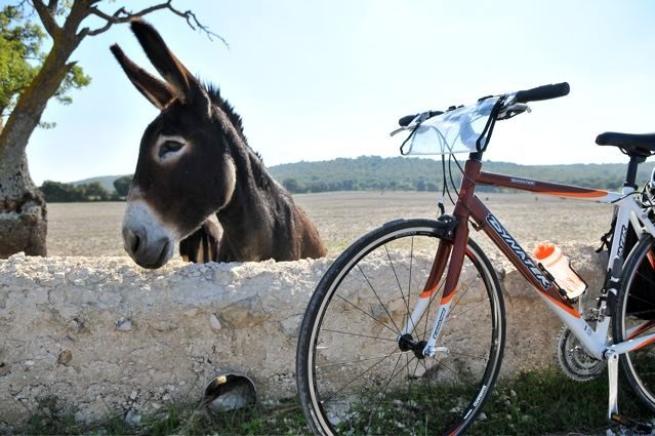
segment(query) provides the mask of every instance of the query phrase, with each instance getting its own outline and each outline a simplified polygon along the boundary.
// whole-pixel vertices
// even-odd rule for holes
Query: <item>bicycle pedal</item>
[[[617,424],[622,428],[619,434],[634,434],[641,435],[639,434],[647,435],[654,434],[655,428],[650,424],[639,422],[625,416],[617,414],[613,414],[611,418],[612,423]],[[626,433],[623,429],[628,430]]]

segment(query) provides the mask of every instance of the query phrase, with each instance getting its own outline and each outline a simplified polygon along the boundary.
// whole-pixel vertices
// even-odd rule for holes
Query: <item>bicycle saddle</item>
[[[606,132],[597,136],[596,140],[596,144],[601,145],[606,145],[615,146],[621,148],[629,155],[648,156],[655,153],[655,133],[645,134],[632,134],[612,132]]]

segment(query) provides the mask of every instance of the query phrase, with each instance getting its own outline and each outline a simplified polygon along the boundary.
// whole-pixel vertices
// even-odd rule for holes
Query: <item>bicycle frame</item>
[[[433,356],[440,351],[447,351],[437,346],[441,330],[447,319],[463,264],[469,232],[469,220],[473,221],[475,229],[483,231],[531,285],[550,308],[574,334],[589,353],[599,359],[607,359],[609,351],[619,355],[655,342],[655,333],[639,336],[655,324],[651,321],[646,321],[631,332],[628,340],[613,345],[607,340],[611,316],[605,316],[594,328],[588,324],[579,311],[562,295],[562,291],[545,270],[533,260],[478,197],[473,194],[477,183],[527,191],[547,195],[606,203],[615,203],[617,212],[615,230],[615,236],[618,228],[620,237],[613,237],[608,267],[609,283],[617,283],[621,277],[613,277],[612,267],[616,258],[621,266],[625,257],[624,248],[628,225],[632,225],[637,235],[647,232],[655,237],[655,227],[646,216],[646,212],[633,196],[634,188],[625,186],[621,193],[551,183],[481,171],[480,154],[473,154],[466,162],[459,194],[453,214],[456,220],[456,226],[453,241],[440,244],[435,257],[430,275],[414,309],[402,333],[411,333],[416,322],[424,313],[433,294],[437,291],[449,259],[450,263],[446,274],[443,294],[437,308],[436,317],[429,340],[423,351],[424,355]],[[609,292],[617,293],[617,289],[609,289]]]

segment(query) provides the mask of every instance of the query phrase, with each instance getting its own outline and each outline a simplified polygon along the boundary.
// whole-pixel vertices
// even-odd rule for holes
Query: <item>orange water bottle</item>
[[[575,271],[571,268],[569,258],[563,254],[560,248],[551,242],[546,241],[538,244],[534,250],[533,254],[535,259],[551,274],[557,283],[566,293],[569,299],[573,299],[578,297],[586,290],[587,285]]]

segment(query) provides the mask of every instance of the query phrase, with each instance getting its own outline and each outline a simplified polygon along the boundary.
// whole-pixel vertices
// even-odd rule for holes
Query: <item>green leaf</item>
[[[21,8],[13,6],[5,6],[0,12],[0,119],[8,116],[13,109],[19,96],[29,85],[42,66],[46,54],[42,49],[47,36],[40,26],[30,21],[32,14],[25,14]],[[62,104],[69,104],[73,101],[69,93],[72,89],[79,89],[89,84],[91,79],[80,66],[73,64],[54,97]],[[40,126],[46,128],[54,128],[54,123],[41,122]]]

